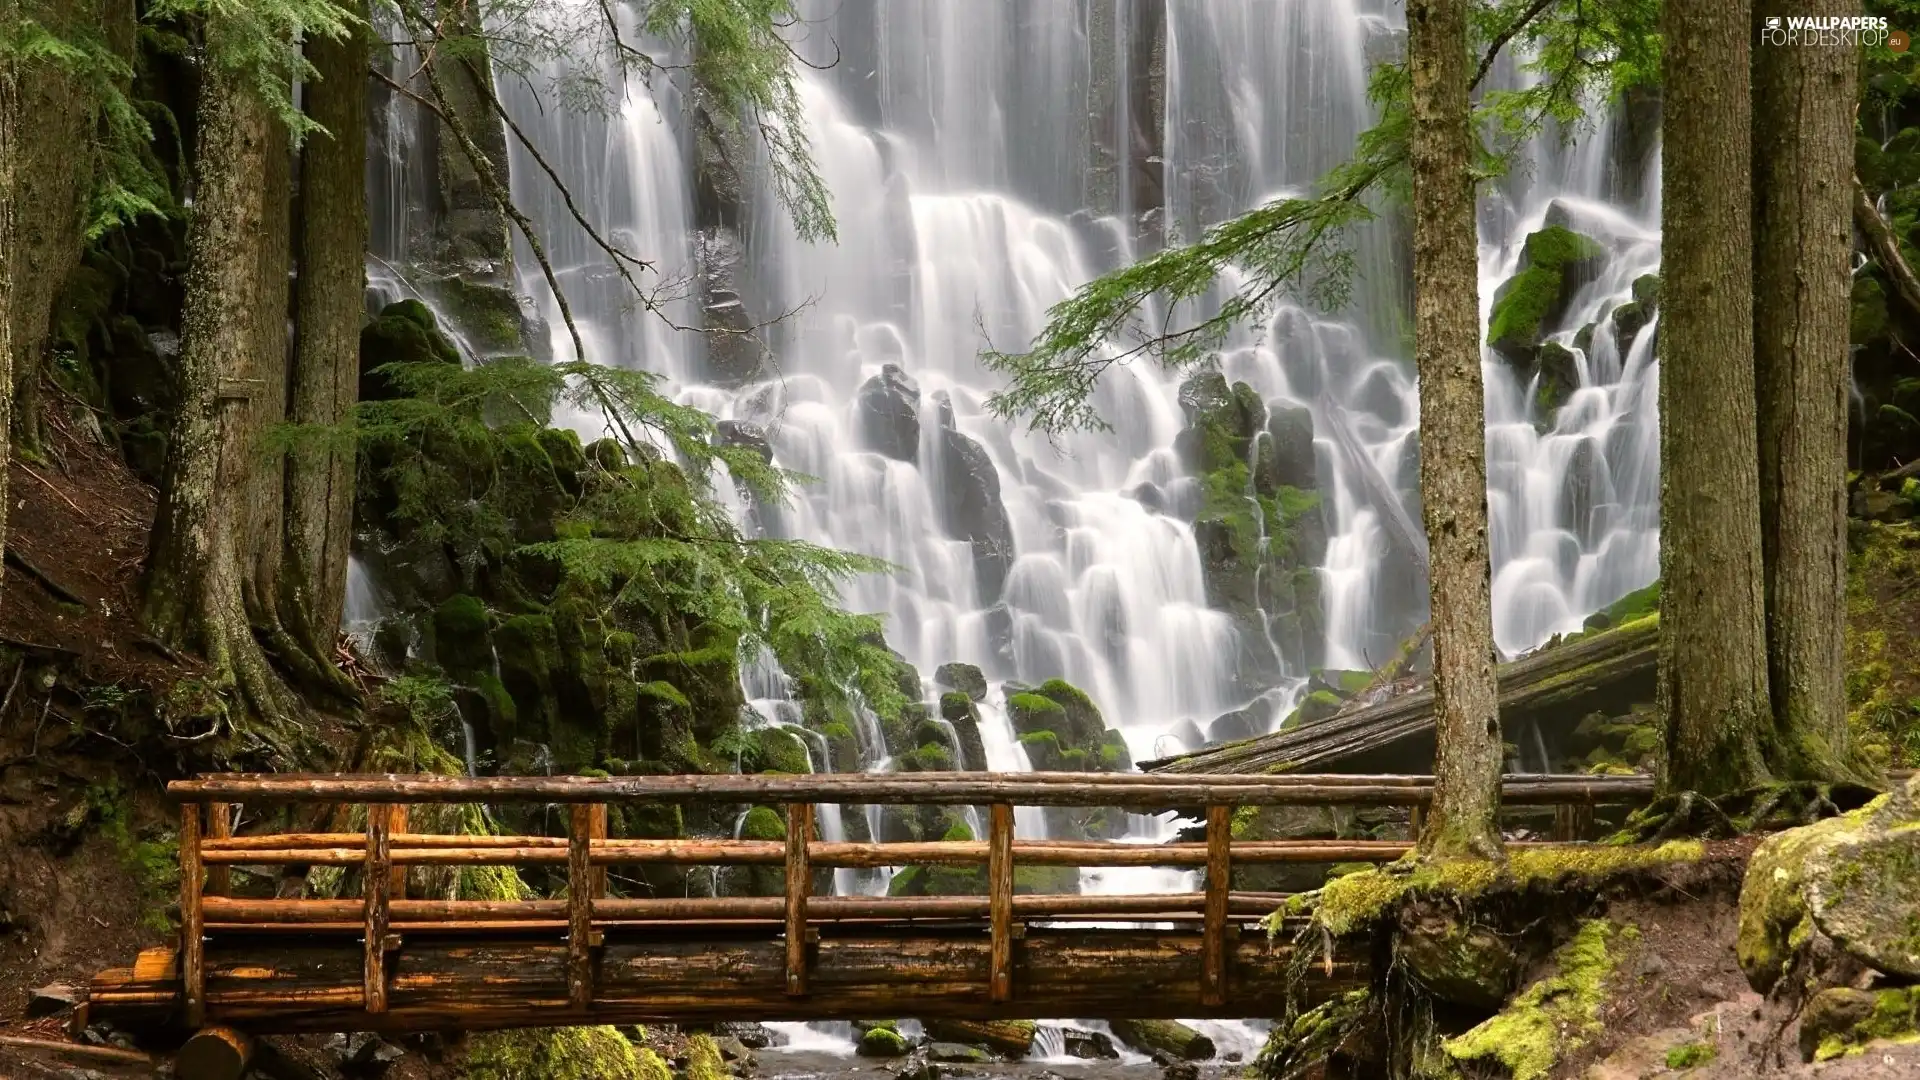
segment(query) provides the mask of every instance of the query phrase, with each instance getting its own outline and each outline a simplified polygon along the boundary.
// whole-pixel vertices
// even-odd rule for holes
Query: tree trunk
[[[1418,846],[1426,857],[1501,856],[1498,822],[1502,742],[1494,670],[1484,448],[1484,401],[1477,294],[1477,259],[1468,92],[1466,0],[1409,0],[1407,10],[1412,97],[1411,167],[1413,172],[1415,349],[1420,391],[1421,491],[1428,542],[1437,734],[1434,801]]]
[[[19,101],[17,67],[11,58],[0,57],[0,550],[5,546],[9,510],[8,487],[11,457],[11,418],[13,391],[13,268],[19,256],[15,230],[16,209],[14,195],[20,156],[19,135]],[[11,5],[0,5],[0,14],[8,14]]]
[[[252,400],[262,384],[258,315],[266,293],[260,282],[271,119],[244,79],[216,63],[204,66],[198,106],[197,182],[190,226],[179,366],[180,406],[170,431],[159,504],[147,560],[142,616],[155,636],[170,646],[200,653],[209,664],[209,690],[239,692],[241,712],[275,719],[290,712],[290,697],[253,638],[243,594],[252,551],[248,536],[250,476],[258,451]],[[221,710],[208,703],[210,719]]]
[[[1659,379],[1662,463],[1662,620],[1659,707],[1666,729],[1668,787],[1716,796],[1769,780],[1764,754],[1770,724],[1760,527],[1753,349],[1752,228],[1750,197],[1752,0],[1690,0],[1668,4],[1664,10],[1663,271],[1659,356],[1663,358]]]
[[[366,72],[369,55],[367,28],[358,26],[346,40],[315,38],[305,49],[320,78],[305,87],[306,113],[327,132],[309,137],[302,151],[296,351],[290,386],[290,415],[294,424],[329,428],[346,422],[356,401],[359,358],[358,342],[364,307],[364,257],[368,228],[364,173],[367,115]],[[286,560],[281,579],[282,621],[301,643],[324,661],[341,627],[351,532],[355,456],[352,449],[302,449],[291,456],[286,505]],[[366,18],[365,2],[349,4],[357,18]]]
[[[1781,779],[1834,780],[1853,771],[1845,693],[1846,490],[1855,100],[1859,65],[1857,50],[1842,46],[1781,47],[1760,45],[1752,58],[1754,112],[1770,121],[1753,129],[1754,309],[1761,523],[1764,560],[1768,673],[1776,735],[1768,761]],[[1850,0],[1761,0],[1756,15],[1846,16],[1854,12]]]

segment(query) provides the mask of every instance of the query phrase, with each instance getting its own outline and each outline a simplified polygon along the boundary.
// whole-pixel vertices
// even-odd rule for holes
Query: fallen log
[[[1650,616],[1625,625],[1551,647],[1498,667],[1501,723],[1509,732],[1529,723],[1577,722],[1592,711],[1617,709],[1652,698],[1657,662],[1658,617]],[[1291,772],[1321,768],[1431,733],[1433,726],[1433,695],[1430,686],[1316,723],[1140,765],[1153,773],[1211,775]]]

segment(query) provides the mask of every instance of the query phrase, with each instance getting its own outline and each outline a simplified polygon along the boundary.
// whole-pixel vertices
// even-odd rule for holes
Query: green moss
[[[813,770],[809,748],[801,735],[788,728],[769,726],[748,733],[752,743],[751,757],[755,766],[753,771],[765,773],[810,774]]]
[[[1709,1064],[1717,1058],[1717,1048],[1713,1043],[1704,1041],[1683,1043],[1669,1050],[1664,1060],[1668,1069],[1677,1070],[1691,1069]]]
[[[1337,938],[1366,928],[1385,915],[1404,897],[1414,893],[1442,893],[1457,896],[1480,894],[1497,887],[1515,888],[1599,881],[1616,874],[1700,859],[1705,849],[1699,841],[1671,841],[1656,847],[1584,845],[1512,849],[1504,866],[1480,859],[1457,859],[1428,864],[1409,860],[1336,878],[1315,894],[1307,894],[1302,908],[1311,911],[1315,923]]]
[[[1905,1043],[1920,1042],[1920,985],[1876,991],[1870,1014],[1848,1030],[1828,1035],[1822,1039],[1814,1053],[1814,1061],[1826,1061],[1841,1057],[1858,1055],[1870,1044],[1877,1042]]]
[[[1557,225],[1532,233],[1526,240],[1520,271],[1497,291],[1490,315],[1488,340],[1497,349],[1508,352],[1529,350],[1540,342],[1545,325],[1565,302],[1569,287],[1568,272],[1605,257],[1606,249],[1592,239]]]
[[[750,809],[742,820],[739,830],[740,838],[746,840],[771,841],[784,841],[787,835],[785,820],[779,812],[765,806],[757,806]]]
[[[891,1026],[875,1026],[867,1029],[861,1036],[856,1051],[859,1055],[867,1057],[890,1058],[905,1057],[910,1051],[911,1047],[907,1039]]]
[[[637,1048],[612,1026],[597,1026],[479,1033],[468,1040],[465,1067],[468,1080],[671,1080],[673,1074],[662,1059],[649,1049]]]
[[[1606,981],[1617,963],[1610,947],[1614,938],[1633,932],[1631,927],[1616,928],[1605,920],[1590,920],[1582,923],[1572,939],[1554,954],[1556,974],[1536,982],[1517,995],[1502,1012],[1462,1034],[1442,1042],[1442,1052],[1456,1062],[1499,1062],[1513,1080],[1533,1080],[1547,1075],[1562,1055],[1577,1048],[1603,1029],[1598,1015],[1606,999]]]
[[[711,1034],[697,1033],[689,1037],[686,1046],[686,1060],[685,1080],[728,1080],[729,1074],[718,1046]]]

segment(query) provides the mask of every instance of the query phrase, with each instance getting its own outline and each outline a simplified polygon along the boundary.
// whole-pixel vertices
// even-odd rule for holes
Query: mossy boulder
[[[1172,1020],[1114,1019],[1110,1023],[1114,1036],[1126,1045],[1151,1056],[1187,1061],[1205,1060],[1214,1056],[1216,1049],[1211,1039],[1191,1027]]]
[[[751,758],[752,771],[762,773],[807,774],[814,771],[809,745],[803,735],[790,728],[778,726],[767,726],[748,733],[751,746],[747,756]]]
[[[1629,353],[1640,332],[1651,322],[1658,310],[1660,279],[1657,275],[1649,274],[1637,278],[1631,285],[1633,299],[1614,308],[1610,315],[1618,350],[1623,360]]]
[[[1556,423],[1558,411],[1579,387],[1579,359],[1571,349],[1554,341],[1545,341],[1539,347],[1536,354],[1536,369],[1533,393],[1536,421],[1541,430],[1551,430]]]
[[[684,651],[658,654],[640,659],[636,666],[636,678],[643,683],[659,681],[675,687],[687,703],[695,735],[705,742],[709,742],[715,733],[736,723],[744,703],[737,672],[737,649],[732,641],[718,641]]]
[[[1754,989],[1764,993],[1816,955],[1823,941],[1867,966],[1902,980],[1920,979],[1920,846],[1920,778],[1912,778],[1905,787],[1847,814],[1771,836],[1754,851],[1742,888],[1737,952],[1740,965]]]
[[[489,640],[489,616],[484,602],[469,594],[458,594],[440,604],[433,613],[435,656],[442,668],[457,681],[474,678],[482,674],[491,675],[494,666],[492,646]]]
[[[1007,703],[1008,716],[1016,733],[1022,736],[1049,732],[1058,735],[1057,729],[1066,724],[1066,710],[1051,699],[1032,692],[1021,692],[1009,696]]]
[[[862,1033],[855,1051],[862,1057],[883,1058],[897,1058],[906,1056],[912,1049],[910,1041],[890,1023],[872,1026]]]
[[[1054,678],[1047,681],[1033,691],[1036,695],[1052,702],[1059,707],[1065,718],[1061,733],[1064,739],[1076,747],[1084,749],[1099,745],[1106,727],[1099,709],[1085,692],[1062,679]]]
[[[1530,234],[1526,239],[1516,275],[1497,289],[1492,306],[1488,334],[1489,345],[1528,375],[1534,369],[1537,350],[1556,321],[1562,317],[1576,290],[1596,274],[1608,257],[1605,247],[1591,238],[1556,224]]]
[[[1822,991],[1809,1000],[1801,1016],[1799,1043],[1803,1059],[1820,1062],[1860,1054],[1871,1044],[1882,1041],[1903,1042],[1920,1041],[1920,985],[1870,991],[1836,986]]]
[[[939,704],[941,717],[953,726],[963,767],[972,770],[986,769],[986,757],[984,743],[980,729],[980,716],[973,700],[964,692],[953,690],[942,693]]]
[[[418,300],[408,299],[389,304],[362,329],[360,339],[360,399],[364,401],[386,400],[394,396],[396,391],[389,377],[378,369],[390,364],[434,363],[461,364],[459,353],[440,331],[431,310]]]
[[[672,1080],[672,1070],[653,1050],[636,1046],[616,1029],[609,1026],[584,1027],[488,1032],[475,1035],[465,1045],[464,1075],[474,1080],[526,1080],[535,1076],[545,1080]]]

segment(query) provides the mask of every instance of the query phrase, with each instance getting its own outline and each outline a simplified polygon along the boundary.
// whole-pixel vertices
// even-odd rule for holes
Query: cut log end
[[[175,1059],[175,1073],[179,1080],[239,1080],[253,1058],[254,1046],[252,1037],[228,1027],[213,1026],[202,1029],[189,1038]]]

